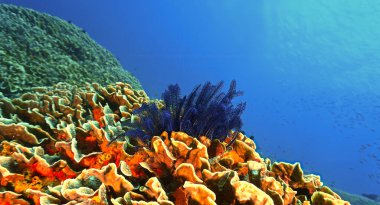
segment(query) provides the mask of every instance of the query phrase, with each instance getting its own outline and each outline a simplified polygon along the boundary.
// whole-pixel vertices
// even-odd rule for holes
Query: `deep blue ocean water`
[[[247,108],[244,114],[244,129],[248,135],[254,135],[262,156],[289,162],[300,162],[305,172],[319,174],[325,184],[354,193],[380,193],[380,0],[322,0],[318,1],[306,0],[266,0],[244,1],[117,1],[69,0],[41,1],[0,0],[1,3],[9,3],[23,6],[47,13],[70,21],[86,30],[95,40],[114,54],[126,69],[132,72],[140,81],[150,97],[158,97],[170,83],[178,83],[183,89],[183,93],[189,93],[196,84],[208,81],[217,82],[222,79],[228,84],[230,80],[236,79],[240,90],[244,91],[245,95],[237,100],[247,101]]]

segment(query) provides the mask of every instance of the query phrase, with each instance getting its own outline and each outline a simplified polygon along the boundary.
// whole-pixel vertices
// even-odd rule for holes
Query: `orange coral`
[[[99,123],[101,128],[105,126],[104,125],[101,120],[101,116],[102,117],[104,116],[103,109],[100,107],[96,107],[92,109],[92,112],[94,120],[95,120]]]
[[[181,132],[164,133],[160,136],[154,136],[149,144],[136,138],[135,147],[127,141],[109,141],[114,137],[127,129],[121,123],[131,119],[133,110],[149,100],[144,91],[135,91],[130,85],[123,83],[116,83],[105,88],[97,84],[88,85],[84,88],[74,88],[67,84],[63,84],[29,93],[15,99],[0,99],[0,181],[6,192],[0,192],[0,200],[8,200],[13,203],[26,204],[33,202],[37,204],[73,204],[77,203],[90,204],[195,204],[284,204],[348,204],[335,193],[323,186],[318,175],[304,175],[299,164],[271,163],[269,159],[264,159],[257,153],[254,141],[241,133],[237,133],[236,141],[232,141],[232,134],[223,141],[209,139],[204,135],[198,139]],[[296,193],[298,189],[307,190],[307,193]],[[161,102],[155,101],[157,105],[163,106]],[[73,94],[70,90],[77,89]]]

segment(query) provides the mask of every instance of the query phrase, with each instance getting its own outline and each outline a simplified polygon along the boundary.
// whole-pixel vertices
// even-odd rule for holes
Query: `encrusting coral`
[[[15,99],[4,98],[0,100],[0,204],[112,204],[116,205],[171,204],[187,205],[196,204],[233,204],[292,205],[349,204],[323,184],[318,175],[304,175],[299,163],[291,164],[280,162],[273,162],[262,157],[257,153],[254,141],[238,131],[229,131],[225,137],[216,137],[212,139],[205,135],[195,136],[179,131],[162,132],[147,140],[124,136],[129,127],[129,122],[134,119],[133,111],[139,108],[145,103],[151,102],[143,91],[133,89],[130,85],[123,83],[116,83],[105,87],[95,84],[79,87],[63,84],[47,88],[38,88]],[[158,110],[166,105],[161,102],[155,101]],[[121,135],[126,139],[111,141]]]
[[[108,51],[95,42],[83,29],[76,26],[71,22],[66,21],[50,15],[22,7],[0,3],[0,98],[2,93],[6,96],[17,96],[35,86],[51,86],[59,82],[65,82],[75,85],[82,85],[86,82],[98,82],[104,85],[119,81],[125,81],[137,88],[141,89],[141,85],[137,79],[129,72],[123,68],[116,58]]]

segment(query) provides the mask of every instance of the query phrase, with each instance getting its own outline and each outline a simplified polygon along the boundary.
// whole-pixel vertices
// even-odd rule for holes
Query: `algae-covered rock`
[[[59,82],[65,82],[74,85],[82,85],[86,82],[99,82],[104,85],[115,82],[127,82],[137,89],[142,89],[139,81],[123,68],[113,55],[94,41],[90,37],[84,30],[64,20],[42,13],[16,6],[0,4],[0,90],[5,96],[16,95],[37,86],[50,86]]]

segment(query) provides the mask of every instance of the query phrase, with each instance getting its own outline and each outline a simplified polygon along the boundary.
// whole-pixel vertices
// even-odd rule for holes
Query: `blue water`
[[[41,1],[0,1],[20,5],[38,10],[66,19],[83,28],[99,43],[112,52],[128,70],[138,77],[148,94],[153,97],[160,97],[160,93],[171,83],[179,83],[185,93],[189,92],[195,85],[209,80],[215,82],[222,80],[228,82],[233,79],[238,80],[238,87],[246,93],[240,100],[247,101],[247,109],[243,116],[245,133],[254,135],[262,156],[289,162],[301,162],[304,169],[309,173],[318,173],[326,184],[354,193],[380,193],[380,2],[376,0],[322,0],[318,1],[304,0],[297,0],[214,1],[113,1],[71,0]]]

